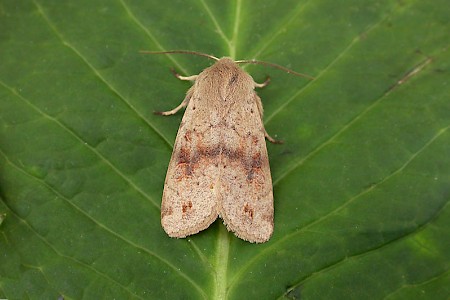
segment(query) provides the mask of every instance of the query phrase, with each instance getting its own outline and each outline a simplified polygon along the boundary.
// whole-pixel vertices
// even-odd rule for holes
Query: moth
[[[163,229],[170,237],[183,238],[205,229],[220,216],[228,230],[234,232],[237,237],[250,242],[261,243],[269,240],[274,230],[274,207],[271,175],[265,139],[277,143],[266,131],[263,124],[263,106],[254,88],[261,88],[269,84],[269,77],[264,83],[256,83],[251,76],[239,67],[237,63],[255,63],[256,61],[235,61],[226,57],[220,59],[206,54],[179,50],[160,52],[143,52],[152,54],[169,53],[190,53],[208,57],[217,60],[213,65],[203,70],[200,74],[186,77],[175,73],[176,78],[195,82],[179,106],[169,111],[157,113],[165,116],[172,115],[186,107],[176,138],[165,181],[161,207],[161,221]],[[280,66],[264,62],[258,62],[270,65],[298,74]]]

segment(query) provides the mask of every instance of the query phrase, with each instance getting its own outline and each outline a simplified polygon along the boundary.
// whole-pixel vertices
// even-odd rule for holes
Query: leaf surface
[[[447,299],[450,292],[450,98],[449,54],[450,8],[445,1],[346,1],[345,5],[333,0],[265,1],[100,1],[1,0],[0,4],[0,248],[0,298],[29,299],[165,299]],[[238,239],[218,221],[205,231],[185,239],[170,239],[160,227],[160,202],[166,170],[182,114],[171,117],[154,116],[153,111],[170,110],[181,102],[190,83],[178,81],[168,72],[171,66],[184,75],[197,74],[210,63],[207,59],[183,55],[141,55],[138,50],[186,49],[239,59],[255,59],[273,62],[316,77],[312,82],[255,64],[243,67],[260,83],[270,73],[272,84],[258,92],[264,104],[266,130],[285,144],[268,146],[274,185],[275,209],[275,233],[269,242],[255,245]]]

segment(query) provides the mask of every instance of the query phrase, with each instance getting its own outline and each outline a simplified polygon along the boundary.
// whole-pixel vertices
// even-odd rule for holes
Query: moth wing
[[[218,155],[208,155],[208,151],[203,151],[209,146],[204,144],[203,140],[208,140],[208,136],[214,134],[209,127],[209,114],[208,107],[204,105],[199,105],[200,97],[194,88],[192,96],[187,107],[178,131],[167,173],[164,188],[161,207],[161,223],[167,234],[172,237],[182,238],[197,233],[206,228],[218,218],[217,188],[215,190],[219,157]]]
[[[221,175],[220,179],[221,191],[219,214],[229,230],[234,232],[238,237],[248,241],[260,243],[266,241],[271,237],[273,230],[273,201],[272,182],[268,157],[265,141],[265,132],[258,108],[259,98],[253,90],[251,95],[247,95],[245,99],[238,100],[234,103],[243,103],[227,113],[223,130],[224,149],[221,164]]]

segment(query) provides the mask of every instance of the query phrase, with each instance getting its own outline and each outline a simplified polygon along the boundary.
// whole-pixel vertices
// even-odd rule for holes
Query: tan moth
[[[170,237],[183,238],[205,229],[219,217],[223,220],[228,230],[234,232],[236,236],[246,241],[260,243],[268,241],[273,233],[274,224],[273,220],[274,212],[272,182],[265,138],[272,142],[277,142],[267,134],[263,124],[263,109],[261,101],[254,89],[267,86],[269,79],[260,84],[256,83],[251,76],[239,67],[237,63],[260,63],[273,66],[297,75],[306,76],[270,63],[254,61],[235,61],[226,57],[220,59],[206,54],[182,50],[158,52],[141,51],[145,53],[157,54],[166,53],[189,53],[209,57],[217,62],[197,75],[184,77],[175,73],[177,78],[194,82],[181,104],[172,110],[158,113],[165,116],[173,114],[186,107],[176,138],[165,181],[161,207],[161,222],[164,229]]]

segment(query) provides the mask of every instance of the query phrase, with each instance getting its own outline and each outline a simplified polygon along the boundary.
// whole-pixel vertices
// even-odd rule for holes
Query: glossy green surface
[[[450,7],[447,1],[337,1],[333,0],[287,1],[160,1],[128,0],[106,1],[1,0],[0,9],[0,214],[4,219],[0,226],[0,298],[20,299],[104,299],[447,299],[450,292],[450,52]],[[196,74],[212,63],[206,59],[184,55],[142,55],[138,50],[188,49],[240,59],[259,59],[279,64],[316,77],[313,82],[262,66],[244,67],[259,83],[270,73],[272,84],[258,91],[264,105],[266,130],[285,144],[268,146],[274,185],[275,209],[275,233],[268,243],[256,245],[239,240],[218,221],[208,229],[187,239],[169,239],[160,226],[160,203],[167,165],[182,114],[171,117],[155,116],[152,111],[168,110],[179,104],[191,84],[177,80],[168,72],[171,66],[184,75]]]

